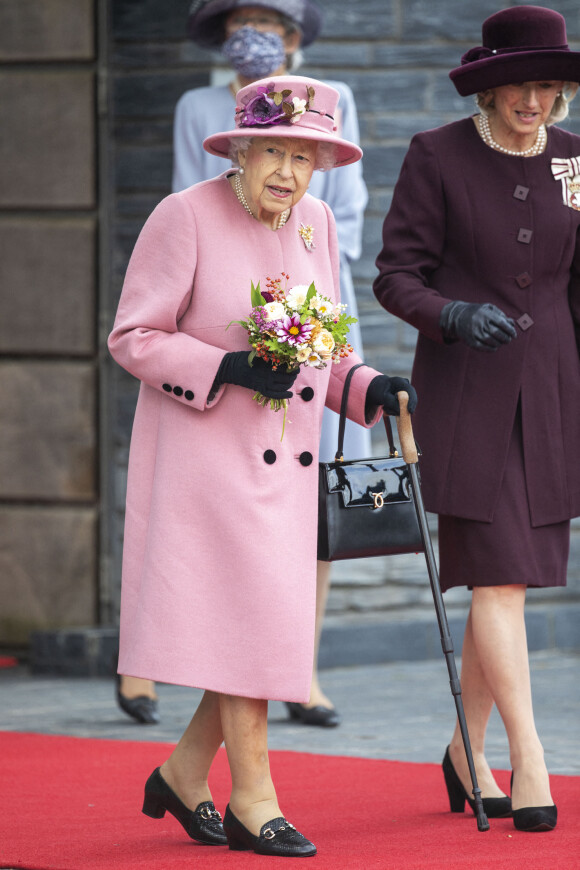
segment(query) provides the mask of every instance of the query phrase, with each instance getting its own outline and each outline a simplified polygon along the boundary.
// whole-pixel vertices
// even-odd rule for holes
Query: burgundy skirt
[[[523,458],[523,446],[521,428],[521,415],[518,408],[510,445],[504,478],[493,521],[489,523],[442,515],[438,517],[439,540],[440,581],[442,591],[458,586],[496,586],[516,584],[532,587],[548,587],[565,586],[570,542],[570,521],[533,528],[531,523]]]

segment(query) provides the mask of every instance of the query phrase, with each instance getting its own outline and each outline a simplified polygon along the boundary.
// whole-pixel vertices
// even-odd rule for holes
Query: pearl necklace
[[[547,139],[546,127],[543,125],[539,128],[535,142],[531,147],[523,151],[516,151],[505,148],[497,143],[492,136],[488,117],[482,113],[478,117],[480,134],[485,143],[490,147],[507,155],[523,157],[528,156],[535,156],[543,151],[545,147]]]
[[[244,194],[239,173],[235,173],[234,178],[234,189],[236,196],[246,211],[256,219],[257,219],[248,204]],[[284,226],[288,219],[290,214],[291,209],[287,209],[279,216],[276,228],[277,230]]]

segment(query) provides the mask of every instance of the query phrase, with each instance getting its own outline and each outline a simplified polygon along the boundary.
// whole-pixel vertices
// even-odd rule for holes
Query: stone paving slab
[[[271,748],[315,753],[420,762],[440,763],[453,727],[455,711],[445,660],[441,659],[328,669],[322,672],[322,685],[344,717],[340,727],[329,729],[308,727],[289,721],[284,704],[271,701],[269,715],[269,738]],[[137,725],[116,707],[112,679],[32,676],[26,667],[0,670],[0,731],[18,731],[112,739],[177,742],[202,696],[199,690],[167,685],[158,685],[162,722],[157,726]],[[543,651],[530,654],[536,721],[551,773],[580,775],[580,655]],[[493,768],[509,769],[508,745],[499,716],[494,710],[488,734],[487,753]]]

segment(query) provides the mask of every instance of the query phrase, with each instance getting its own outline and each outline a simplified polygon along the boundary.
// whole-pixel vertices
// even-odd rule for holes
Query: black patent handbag
[[[318,525],[318,560],[331,561],[408,553],[425,552],[410,484],[409,468],[395,448],[390,418],[383,414],[390,456],[348,460],[343,459],[343,448],[347,401],[352,375],[360,364],[350,369],[344,384],[339,425],[338,448],[333,462],[319,462]]]

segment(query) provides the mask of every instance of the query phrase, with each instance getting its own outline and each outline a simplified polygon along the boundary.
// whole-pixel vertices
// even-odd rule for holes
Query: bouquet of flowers
[[[314,284],[295,286],[286,290],[289,275],[282,273],[283,278],[267,279],[266,291],[261,291],[259,281],[256,287],[251,281],[251,311],[246,321],[235,321],[246,330],[251,348],[249,359],[250,363],[257,356],[270,363],[275,370],[279,366],[285,366],[288,372],[302,365],[322,370],[329,363],[337,363],[354,351],[346,339],[350,325],[357,322],[356,318],[346,315],[346,305],[333,303],[330,299],[318,293]],[[275,411],[284,409],[283,438],[287,405],[287,399],[271,399],[257,392],[252,398],[264,407],[268,405]],[[282,289],[282,279],[286,281],[286,287]]]

